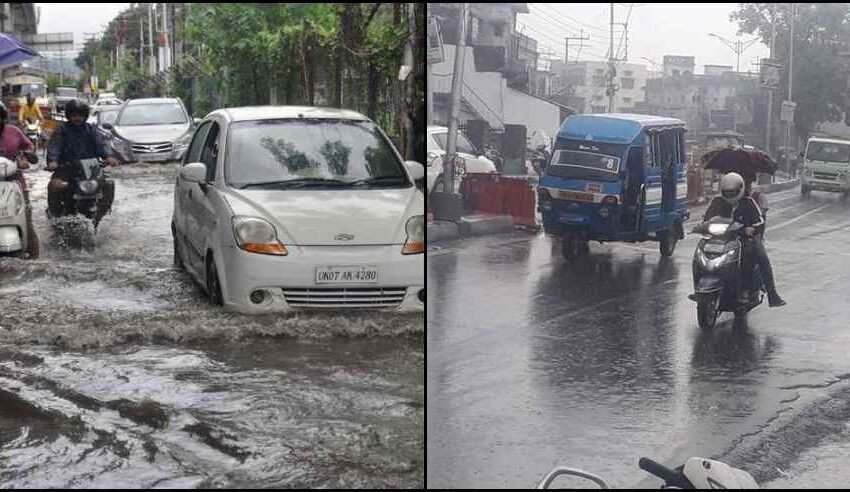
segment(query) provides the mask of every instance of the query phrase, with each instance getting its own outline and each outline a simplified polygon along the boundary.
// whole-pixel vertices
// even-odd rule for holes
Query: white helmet
[[[723,176],[720,183],[720,189],[721,195],[725,201],[730,204],[734,204],[743,197],[745,188],[745,182],[741,175],[737,173],[732,172]]]

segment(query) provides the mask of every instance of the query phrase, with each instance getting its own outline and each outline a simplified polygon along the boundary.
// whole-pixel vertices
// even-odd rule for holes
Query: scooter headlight
[[[79,181],[78,186],[80,191],[85,194],[93,194],[97,190],[98,184],[96,180],[82,180],[84,181]]]

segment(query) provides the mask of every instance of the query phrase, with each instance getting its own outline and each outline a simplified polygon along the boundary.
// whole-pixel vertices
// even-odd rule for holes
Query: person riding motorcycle
[[[82,159],[99,158],[105,159],[110,166],[118,166],[118,161],[109,149],[105,137],[98,132],[94,126],[86,122],[90,112],[88,104],[83,101],[73,99],[66,104],[65,113],[68,119],[50,139],[47,158],[48,162],[48,170],[54,171],[48,186],[48,206],[51,217],[59,217],[62,213],[69,182],[72,178],[73,169],[71,162]],[[103,189],[103,199],[98,203],[97,222],[111,209],[114,198],[114,184],[108,180]]]
[[[40,253],[39,242],[32,220],[32,208],[25,177],[20,171],[28,169],[30,164],[25,159],[19,158],[20,152],[33,149],[32,143],[26,136],[21,129],[12,125],[7,125],[8,111],[5,105],[0,101],[0,147],[0,157],[5,157],[13,161],[17,161],[19,172],[7,179],[17,181],[23,194],[26,210],[26,217],[28,241],[26,255],[30,259],[37,259]]]
[[[19,109],[19,124],[23,127],[26,122],[34,120],[40,123],[44,121],[44,118],[37,103],[36,103],[32,93],[28,93],[26,97],[26,103]]]
[[[765,225],[764,215],[756,200],[746,194],[746,183],[739,173],[728,173],[722,177],[720,185],[721,195],[713,199],[706,212],[703,220],[707,221],[716,216],[730,218],[745,226],[744,232],[750,240],[752,257],[758,263],[767,292],[770,307],[784,306],[786,302],[777,293],[771,264],[764,247],[763,236]]]

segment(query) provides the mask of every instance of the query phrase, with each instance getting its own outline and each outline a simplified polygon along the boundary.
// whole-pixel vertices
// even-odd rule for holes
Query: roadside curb
[[[800,184],[800,178],[796,178],[786,182],[763,185],[756,185],[754,188],[755,191],[759,191],[763,193],[768,194],[791,189],[798,187]],[[712,197],[703,197],[698,200],[689,200],[688,205],[691,206],[699,206],[708,203]]]
[[[437,221],[427,224],[426,229],[426,239],[428,243],[454,240],[467,237],[491,235],[514,232],[517,228],[513,223],[513,219],[509,216],[471,216],[462,218],[457,222],[441,221]]]

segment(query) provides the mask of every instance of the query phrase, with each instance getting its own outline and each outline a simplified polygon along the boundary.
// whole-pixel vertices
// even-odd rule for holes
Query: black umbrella
[[[774,174],[778,168],[778,164],[767,154],[761,151],[755,150],[748,150],[736,148],[725,148],[706,153],[701,160],[706,170],[715,170],[724,173],[735,172],[740,174],[744,177],[754,180],[758,173]]]

